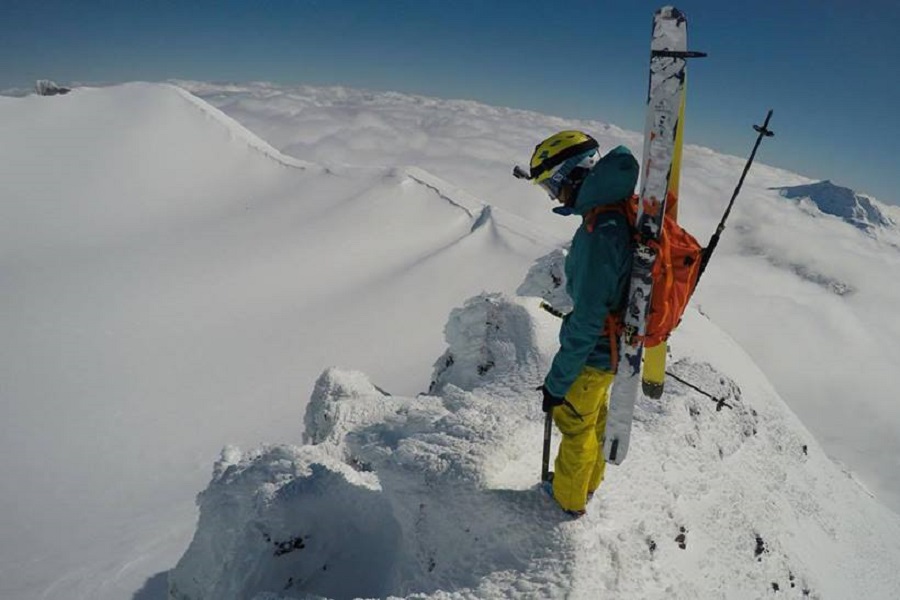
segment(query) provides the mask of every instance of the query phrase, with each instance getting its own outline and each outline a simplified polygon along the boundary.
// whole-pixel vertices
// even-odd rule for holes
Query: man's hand
[[[556,406],[560,406],[565,402],[564,398],[552,395],[543,385],[538,388],[543,394],[542,408],[543,412],[549,412]]]

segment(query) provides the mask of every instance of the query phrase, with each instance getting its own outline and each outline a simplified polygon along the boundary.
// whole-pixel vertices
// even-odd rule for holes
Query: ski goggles
[[[541,187],[554,200],[558,199],[561,195],[563,186],[567,183],[569,174],[577,165],[580,160],[571,159],[562,164],[548,177],[537,182],[537,185]]]
[[[569,177],[575,169],[580,167],[589,170],[598,162],[600,155],[596,148],[592,148],[568,159],[556,166],[547,174],[534,175],[522,167],[514,166],[513,175],[517,178],[531,181],[546,191],[551,198],[555,200],[559,198],[563,187],[569,181]]]
[[[570,175],[578,168],[589,170],[599,161],[599,153],[596,149],[592,149],[567,160],[554,169],[548,177],[539,180],[536,183],[549,194],[552,199],[559,199],[562,193],[562,189],[566,184],[570,183]]]

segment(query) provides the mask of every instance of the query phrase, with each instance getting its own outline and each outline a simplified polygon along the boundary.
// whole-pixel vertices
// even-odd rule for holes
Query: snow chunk
[[[306,411],[304,441],[311,444],[317,444],[327,441],[335,441],[341,439],[352,426],[367,423],[385,417],[380,411],[373,413],[363,413],[344,410],[348,403],[341,401],[365,398],[369,396],[388,396],[385,392],[373,385],[365,374],[357,371],[345,371],[330,367],[318,379]]]
[[[200,520],[192,544],[169,577],[169,597],[174,600],[232,598],[252,598],[256,593],[277,591],[293,595],[292,588],[327,597],[344,598],[373,594],[380,595],[392,589],[391,567],[401,546],[400,530],[383,496],[360,476],[345,465],[317,457],[306,449],[278,446],[259,451],[216,473],[208,488],[199,496]]]
[[[445,329],[445,335],[449,348],[435,364],[430,392],[441,392],[448,383],[465,390],[470,390],[508,379],[516,371],[529,370],[537,375],[545,366],[538,353],[537,333],[532,316],[524,305],[507,299],[498,294],[483,294],[467,301],[462,309],[453,309]]]

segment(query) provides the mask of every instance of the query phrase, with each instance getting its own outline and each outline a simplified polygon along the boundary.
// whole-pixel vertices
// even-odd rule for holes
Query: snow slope
[[[208,462],[225,444],[296,440],[301,399],[325,366],[347,362],[376,373],[386,385],[408,395],[427,388],[430,361],[443,348],[439,324],[453,306],[482,289],[512,290],[529,264],[561,241],[514,217],[493,209],[416,168],[328,169],[285,156],[210,105],[173,86],[137,84],[105,89],[79,89],[64,97],[4,99],[0,103],[0,270],[4,291],[0,305],[2,403],[0,421],[0,598],[122,598],[153,574],[170,568],[189,538],[195,516],[191,496],[206,482]],[[378,350],[401,330],[406,333],[390,353]]]
[[[900,518],[882,506],[829,459],[740,348],[699,313],[691,310],[675,342],[677,372],[729,402],[722,410],[692,389],[676,385],[662,401],[643,401],[636,413],[634,455],[620,468],[611,468],[585,519],[570,521],[534,484],[539,471],[542,414],[531,393],[552,359],[557,323],[531,300],[482,294],[451,313],[445,332],[450,346],[435,370],[435,395],[412,398],[389,395],[360,372],[328,369],[318,379],[306,412],[304,446],[277,445],[246,452],[227,447],[216,464],[211,485],[199,496],[200,522],[192,544],[169,578],[172,600],[220,598],[397,597],[422,598],[762,598],[894,598],[900,594]]]
[[[836,217],[781,196],[779,188],[814,184],[808,178],[766,165],[766,147],[782,139],[777,106],[772,124],[777,136],[763,143],[712,263],[695,298],[709,316],[744,347],[829,453],[849,466],[889,506],[900,512],[900,408],[895,393],[900,387],[900,318],[895,317],[900,295],[900,230],[895,226],[879,227],[875,238]],[[574,222],[549,214],[544,193],[509,176],[513,163],[525,164],[535,143],[561,129],[580,128],[597,137],[603,150],[622,143],[640,152],[642,135],[599,122],[573,120],[458,100],[447,100],[343,88],[281,87],[269,84],[221,85],[184,83],[187,87],[235,117],[286,153],[309,160],[375,165],[414,164],[557,235],[570,237]],[[703,242],[713,233],[747,159],[687,144],[683,162],[680,221]],[[746,130],[748,153],[755,137],[750,116],[734,121],[735,131]],[[878,211],[899,221],[897,209],[867,198]],[[692,115],[688,108],[686,138],[689,143]]]
[[[559,128],[584,127],[609,144],[637,146],[639,136],[599,123],[576,122],[484,105],[344,90],[284,89],[267,86],[202,86],[218,109],[172,86],[134,84],[105,89],[78,89],[63,97],[0,98],[0,338],[0,598],[161,598],[169,571],[189,544],[196,517],[192,496],[208,482],[208,465],[224,445],[297,444],[309,391],[325,368],[339,364],[363,371],[402,403],[430,387],[432,362],[445,348],[440,329],[451,309],[482,290],[512,294],[527,271],[567,240],[576,222],[552,217],[542,193],[509,177],[511,163],[524,161],[537,139]],[[894,507],[898,456],[894,324],[883,320],[896,302],[898,282],[872,275],[897,271],[894,255],[837,218],[814,218],[767,188],[810,183],[799,176],[763,166],[754,169],[716,261],[698,295],[700,307],[745,347],[824,445]],[[695,232],[711,231],[743,161],[691,147],[686,158],[684,219]],[[512,462],[505,471],[491,471],[490,489],[518,489],[525,478]],[[612,506],[623,515],[634,498],[625,469],[610,473],[610,489],[633,495]],[[824,591],[846,585],[797,566],[797,572]],[[859,524],[872,522],[875,509],[863,504]],[[874,587],[887,582],[878,564],[872,568]],[[430,407],[447,411],[444,392]],[[854,292],[834,294],[832,279]],[[545,361],[550,330],[538,344]],[[527,452],[534,452],[534,434],[527,433]],[[877,526],[894,532],[890,516]],[[230,451],[223,465],[242,462]],[[534,288],[554,279],[546,272]],[[838,525],[840,537],[857,540]]]

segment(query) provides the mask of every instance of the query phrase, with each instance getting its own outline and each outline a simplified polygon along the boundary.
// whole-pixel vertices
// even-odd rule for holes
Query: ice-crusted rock
[[[524,281],[517,290],[517,294],[521,296],[533,296],[541,298],[559,311],[566,313],[572,311],[573,303],[566,291],[566,280],[564,267],[566,255],[565,251],[558,249],[538,259],[528,272]]]
[[[60,85],[50,80],[38,80],[35,85],[35,93],[41,96],[48,96],[63,95],[69,93],[72,89]]]

